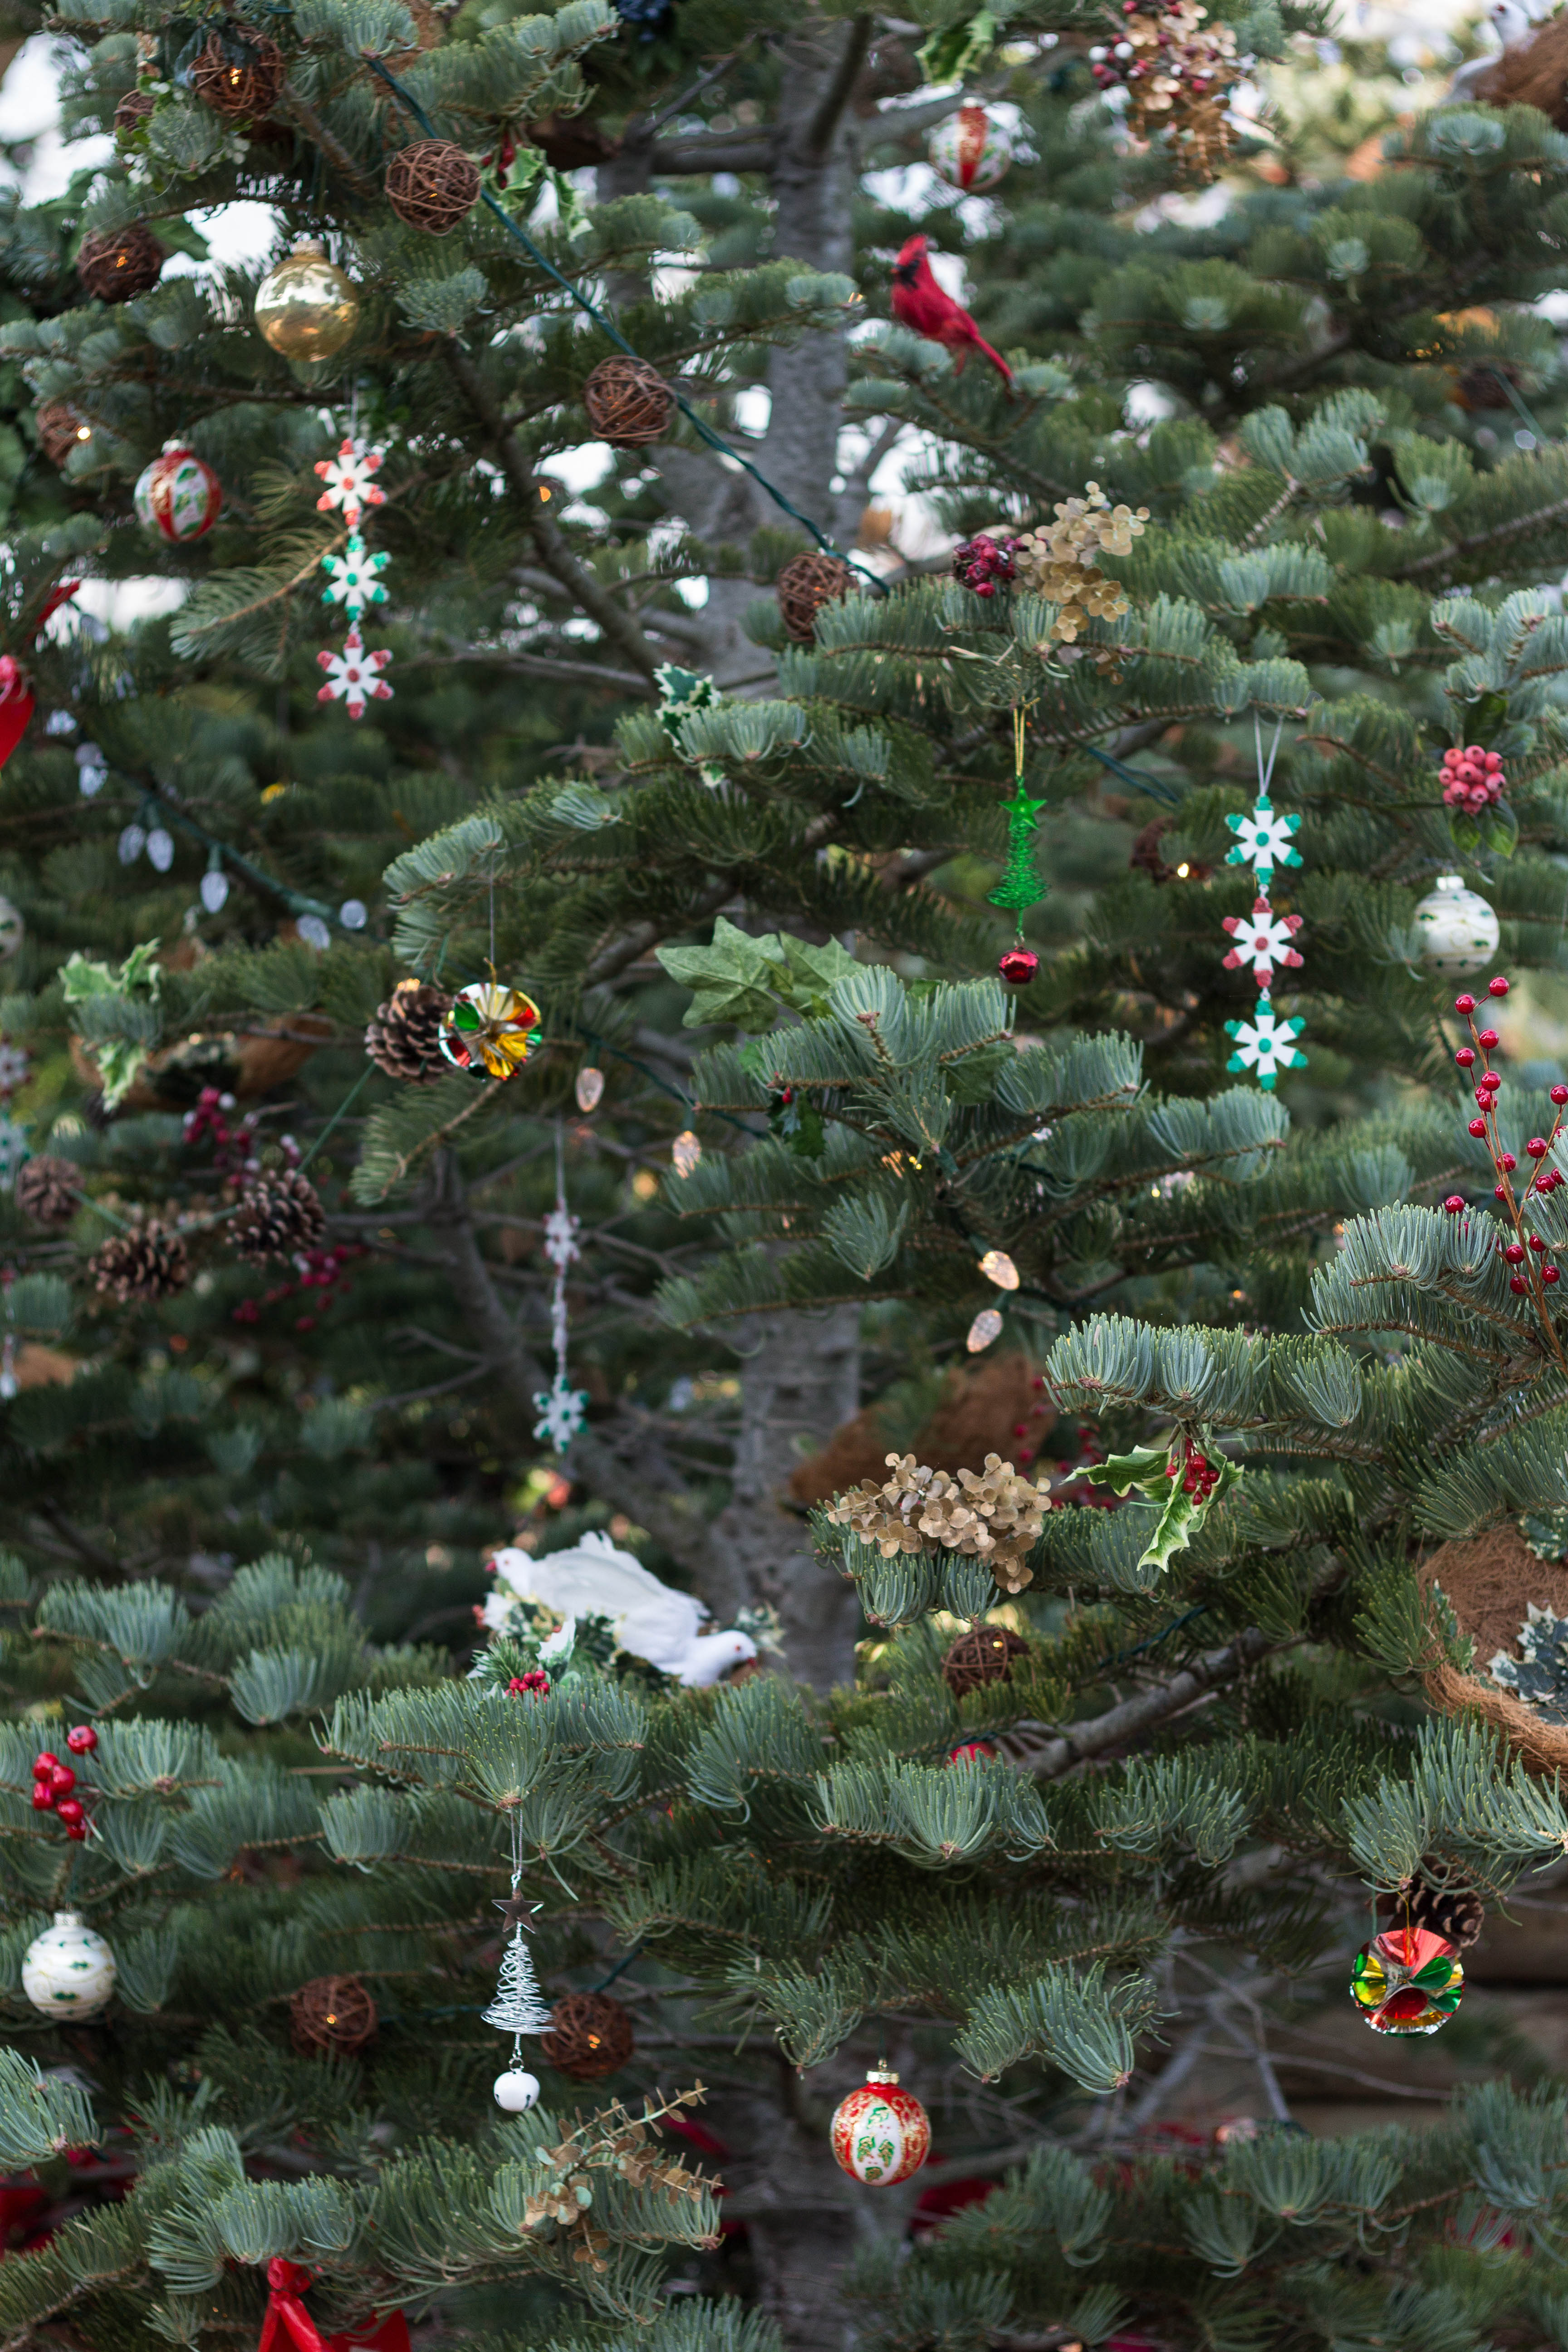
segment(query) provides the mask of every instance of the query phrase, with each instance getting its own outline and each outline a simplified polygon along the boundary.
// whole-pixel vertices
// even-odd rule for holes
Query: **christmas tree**
[[[759,2299],[805,2345],[843,2327],[837,2273],[868,2225],[887,2238],[858,2280],[873,2331],[1100,2341],[1133,2319],[1172,2338],[1556,2328],[1554,2107],[1490,2084],[1441,2137],[1307,2150],[1288,2131],[1268,2035],[1343,1986],[1366,1886],[1431,1982],[1373,1953],[1355,1997],[1383,2031],[1447,2022],[1477,1916],[1568,1836],[1551,1780],[1561,1401],[1551,1197],[1507,1191],[1556,1115],[1511,1079],[1468,1138],[1446,1081],[1460,1041],[1415,916],[1440,875],[1484,884],[1515,976],[1556,955],[1560,453],[1499,446],[1491,389],[1552,425],[1555,344],[1524,305],[1551,283],[1564,143],[1534,114],[1459,107],[1417,121],[1383,179],[1240,200],[1210,226],[1121,227],[1129,204],[1223,163],[1235,55],[1279,44],[1279,22],[1118,24],[1100,58],[1060,9],[927,22],[742,10],[313,5],[288,18],[84,17],[76,119],[116,129],[120,162],[13,239],[6,353],[32,403],[5,593],[13,717],[37,704],[0,785],[0,880],[16,905],[7,1223],[12,1757],[5,1948],[14,2022],[31,2025],[23,1959],[68,1902],[113,1946],[115,2042],[50,2016],[0,2108],[18,2166],[100,2147],[120,2182],[0,2278],[14,2333],[79,2312],[88,2341],[219,2340],[307,2290],[331,2326],[405,2310],[455,2332],[648,2326],[674,2246],[686,2288],[734,2284],[705,2189],[633,2119],[724,2057],[714,2121]],[[569,1631],[528,1600],[528,1558],[606,1523],[726,1624],[754,1625],[772,1669],[734,1689],[681,1688],[593,1612]],[[889,2257],[918,2188],[847,2182],[827,2143],[833,2102],[886,2047],[933,2109],[950,2180],[1030,2169],[900,2270]],[[1240,2002],[1274,2126],[1176,2176],[1137,2139],[1199,2055],[1216,1982]],[[523,1906],[558,2018],[538,2063],[549,2105],[486,2127],[496,1969],[521,1967]],[[203,209],[243,195],[323,246],[211,281],[159,272]],[[917,435],[940,556],[846,561],[883,458]],[[45,609],[70,578],[156,572],[189,589],[174,616],[102,639]],[[1021,110],[1025,150],[984,213],[966,202],[959,79]],[[1200,44],[1205,84],[1164,123],[1123,58],[1168,36]],[[479,1556],[512,1527],[520,1601],[467,1677]],[[1436,1095],[1318,1135],[1289,1115],[1394,1071]],[[883,173],[952,125],[951,186],[899,210]],[[1466,1549],[1500,1541],[1512,1623],[1465,1615]],[[92,1717],[99,1746],[35,1784],[36,1727]],[[966,263],[976,329],[921,277],[918,236]],[[708,2301],[659,2326],[673,2342],[742,2335]],[[591,430],[620,455],[582,496],[567,462]],[[608,2080],[630,2103],[568,2124],[573,2083]],[[1488,976],[1487,908],[1445,954]]]

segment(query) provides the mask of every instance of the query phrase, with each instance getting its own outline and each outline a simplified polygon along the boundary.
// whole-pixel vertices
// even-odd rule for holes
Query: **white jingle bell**
[[[527,2113],[537,2103],[542,2090],[539,2080],[522,2068],[514,2066],[500,2074],[494,2082],[493,2092],[498,2105],[510,2114]]]
[[[1438,876],[1433,891],[1415,908],[1423,963],[1444,976],[1458,976],[1478,970],[1494,956],[1500,942],[1500,924],[1494,910],[1457,875]]]
[[[8,960],[19,951],[25,937],[25,925],[21,912],[6,898],[0,896],[0,961]]]
[[[25,1992],[34,2007],[45,2014],[77,2022],[94,2017],[107,2005],[116,1982],[117,1966],[113,1951],[106,1939],[86,1926],[78,1911],[63,1910],[55,1912],[53,1925],[34,1941],[23,1958],[22,1975]]]

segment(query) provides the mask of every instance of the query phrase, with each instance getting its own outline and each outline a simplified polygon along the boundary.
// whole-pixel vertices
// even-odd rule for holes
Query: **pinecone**
[[[258,1181],[241,1197],[230,1234],[237,1254],[247,1262],[261,1265],[274,1258],[288,1258],[318,1244],[324,1229],[325,1216],[320,1198],[308,1180],[295,1170]]]
[[[377,1066],[392,1078],[412,1083],[428,1083],[444,1075],[447,1066],[439,1050],[438,1039],[441,1019],[454,1000],[445,992],[411,977],[399,982],[389,999],[380,1006],[365,1031],[365,1049]]]
[[[1486,1916],[1484,1902],[1473,1888],[1462,1884],[1434,1887],[1416,1875],[1401,1880],[1394,1902],[1394,1925],[1402,1925],[1407,1916],[1411,1926],[1438,1935],[1460,1952],[1474,1945],[1483,1929]]]
[[[879,1487],[869,1480],[838,1499],[826,1514],[833,1524],[848,1527],[888,1559],[899,1554],[945,1549],[983,1559],[1008,1592],[1018,1592],[1031,1580],[1024,1558],[1040,1533],[1048,1496],[994,1453],[986,1454],[984,1475],[965,1468],[951,1474],[916,1465],[913,1455],[886,1457],[895,1475]]]
[[[99,1292],[110,1291],[121,1305],[134,1301],[154,1301],[183,1290],[190,1280],[190,1266],[184,1244],[179,1235],[154,1220],[130,1233],[113,1235],[89,1260],[88,1270],[94,1277]]]
[[[18,1208],[35,1222],[46,1225],[69,1224],[81,1200],[81,1174],[73,1163],[54,1156],[44,1155],[26,1161],[16,1176],[13,1194]]]

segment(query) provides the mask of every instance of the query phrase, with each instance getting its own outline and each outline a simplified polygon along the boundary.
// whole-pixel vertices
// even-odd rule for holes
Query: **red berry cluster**
[[[983,598],[994,597],[999,586],[1011,584],[1016,576],[1015,539],[1000,542],[984,533],[958,545],[952,558],[953,576]]]
[[[509,1695],[527,1694],[548,1696],[552,1688],[548,1675],[542,1668],[533,1668],[521,1677],[513,1677],[509,1681],[508,1689]]]
[[[298,1281],[275,1286],[258,1297],[245,1298],[231,1312],[231,1319],[238,1323],[254,1323],[258,1319],[261,1308],[301,1292],[315,1290],[322,1294],[316,1303],[316,1313],[303,1313],[296,1318],[295,1328],[303,1331],[314,1329],[319,1314],[326,1311],[336,1297],[352,1293],[353,1284],[341,1279],[342,1268],[352,1259],[365,1254],[364,1244],[343,1243],[327,1250],[314,1249],[299,1255],[294,1262],[300,1269]]]
[[[235,1108],[235,1097],[210,1087],[201,1089],[195,1108],[184,1115],[184,1141],[188,1147],[210,1137],[214,1149],[214,1167],[219,1174],[233,1181],[259,1172],[260,1161],[255,1155],[257,1118],[253,1112],[231,1126],[225,1114]]]
[[[76,1794],[77,1780],[74,1770],[51,1751],[41,1751],[34,1759],[31,1803],[35,1811],[53,1811],[64,1825],[68,1840],[84,1843],[89,1832],[85,1805]],[[85,1725],[73,1727],[67,1735],[67,1748],[75,1755],[90,1754],[98,1746],[98,1734],[92,1727]]]
[[[1557,1084],[1549,1091],[1555,1113],[1550,1136],[1531,1138],[1523,1148],[1533,1164],[1529,1179],[1517,1198],[1511,1180],[1518,1164],[1515,1154],[1503,1149],[1496,1124],[1496,1101],[1503,1081],[1489,1066],[1483,1069],[1474,1089],[1479,1114],[1468,1123],[1471,1137],[1487,1141],[1498,1179],[1493,1191],[1513,1229],[1513,1238],[1500,1245],[1500,1253],[1510,1268],[1510,1291],[1532,1297],[1547,1336],[1561,1361],[1561,1351],[1547,1312],[1545,1293],[1560,1283],[1560,1269],[1545,1256],[1550,1245],[1529,1227],[1525,1213],[1531,1200],[1562,1188],[1565,1180],[1557,1167],[1545,1165],[1563,1126],[1563,1109],[1568,1107],[1568,1086]],[[1455,1010],[1466,1020],[1473,1044],[1458,1048],[1455,1062],[1466,1073],[1472,1071],[1479,1055],[1494,1059],[1500,1041],[1494,1028],[1477,1029],[1474,1018],[1478,1000],[1467,992],[1455,999]],[[1449,1215],[1461,1214],[1468,1204],[1461,1194],[1449,1194],[1442,1205]],[[1489,995],[1498,1000],[1509,994],[1509,982],[1500,976],[1489,982]]]
[[[1181,1472],[1183,1491],[1191,1496],[1200,1504],[1206,1502],[1219,1478],[1219,1467],[1210,1464],[1207,1458],[1191,1441],[1186,1440],[1183,1464],[1170,1465],[1164,1475],[1173,1480]]]
[[[1445,753],[1441,772],[1442,797],[1446,805],[1473,813],[1499,803],[1507,786],[1500,756],[1474,745],[1468,747],[1453,747]]]

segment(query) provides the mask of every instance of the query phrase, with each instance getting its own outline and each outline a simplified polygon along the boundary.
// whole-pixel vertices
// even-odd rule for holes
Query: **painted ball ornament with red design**
[[[927,152],[933,170],[944,182],[964,193],[980,193],[996,185],[1005,175],[1013,161],[1013,142],[1006,129],[979,102],[964,103],[931,133]]]
[[[836,2110],[831,2126],[831,2143],[835,2158],[845,2171],[868,2185],[885,2186],[903,2181],[919,2170],[927,2159],[931,2145],[931,2124],[921,2101],[911,2093],[900,2087],[898,2074],[873,2069],[863,2084],[847,2095]]]
[[[148,534],[170,543],[182,543],[202,537],[216,520],[223,504],[222,484],[215,471],[185,446],[174,441],[143,470],[135,486],[133,499],[138,520]]]

